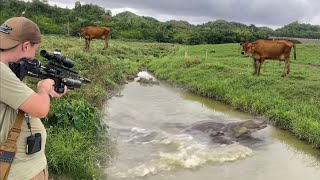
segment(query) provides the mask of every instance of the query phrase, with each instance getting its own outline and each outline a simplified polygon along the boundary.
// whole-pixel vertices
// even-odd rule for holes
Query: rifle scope
[[[51,53],[45,50],[41,50],[40,53],[41,56],[49,60],[51,60],[60,64],[62,63],[65,67],[70,68],[72,68],[74,66],[74,62],[71,60],[59,54]]]

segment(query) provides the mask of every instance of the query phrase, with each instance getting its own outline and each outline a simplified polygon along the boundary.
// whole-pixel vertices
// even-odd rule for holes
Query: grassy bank
[[[44,121],[48,134],[46,152],[50,174],[59,179],[60,176],[64,179],[105,179],[104,168],[109,164],[116,150],[115,144],[111,139],[108,133],[108,126],[103,120],[104,104],[108,98],[119,89],[120,85],[133,78],[135,74],[149,62],[166,54],[170,54],[173,50],[173,46],[164,44],[150,43],[140,43],[115,41],[110,40],[108,50],[103,50],[103,40],[97,40],[92,42],[92,46],[90,51],[84,51],[84,40],[80,41],[79,38],[47,35],[43,36],[43,40],[40,48],[52,52],[55,48],[59,48],[64,56],[76,62],[75,67],[71,69],[80,73],[79,74],[92,80],[91,84],[84,84],[81,88],[70,91],[63,98],[57,99],[53,99],[49,115]],[[32,78],[26,78],[25,81],[34,87],[37,81]],[[47,62],[38,53],[36,58],[41,59],[43,64]]]
[[[301,44],[297,45],[297,60],[291,60],[291,72],[286,78],[280,78],[284,65],[278,61],[267,60],[262,67],[260,76],[253,76],[252,60],[248,57],[245,58],[240,56],[240,48],[239,44],[223,44],[216,45],[179,46],[179,50],[173,55],[158,59],[149,63],[148,68],[154,73],[157,78],[163,79],[173,83],[185,86],[195,93],[222,101],[226,102],[236,108],[253,114],[262,115],[270,119],[272,123],[281,128],[288,130],[298,137],[305,140],[310,143],[315,147],[320,147],[320,85],[319,81],[320,73],[320,45],[309,45]],[[250,67],[248,67],[248,61],[250,61]]]

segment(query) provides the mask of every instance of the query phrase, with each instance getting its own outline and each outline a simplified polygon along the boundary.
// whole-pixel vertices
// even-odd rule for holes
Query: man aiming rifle
[[[4,22],[0,27],[0,180],[11,180],[19,179],[44,180],[48,180],[48,170],[46,156],[45,157],[46,132],[45,128],[40,119],[46,117],[50,108],[50,97],[57,98],[64,96],[69,87],[74,88],[81,86],[81,81],[90,81],[81,77],[76,72],[72,71],[64,64],[69,62],[62,56],[58,54],[52,54],[42,50],[41,54],[47,58],[49,62],[43,66],[35,59],[35,54],[40,45],[41,39],[41,35],[39,27],[32,21],[23,17],[13,17]],[[26,75],[41,78],[37,85],[36,92],[21,81]],[[12,68],[15,72],[12,71],[9,64]]]
[[[54,86],[54,90],[59,93],[64,93],[64,86],[68,86],[68,89],[72,89],[81,87],[82,82],[88,83],[92,82],[89,79],[82,77],[76,72],[71,70],[74,65],[73,61],[62,56],[60,50],[56,49],[53,54],[45,50],[41,50],[40,53],[41,56],[46,58],[49,62],[42,66],[39,60],[35,59],[22,58],[18,63],[10,63],[9,66],[19,79],[22,80],[26,76],[37,77],[35,78],[45,79],[49,78],[55,81],[55,85]]]

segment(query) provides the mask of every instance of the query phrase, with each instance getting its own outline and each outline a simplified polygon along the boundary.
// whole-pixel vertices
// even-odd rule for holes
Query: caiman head
[[[258,130],[263,129],[267,127],[267,123],[266,121],[262,121],[246,120],[248,121],[240,122],[234,129],[235,137],[239,138],[240,137],[242,136],[251,134],[251,132],[254,132]]]

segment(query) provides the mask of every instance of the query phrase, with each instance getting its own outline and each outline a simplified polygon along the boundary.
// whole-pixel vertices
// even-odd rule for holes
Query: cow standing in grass
[[[90,48],[90,44],[92,39],[103,39],[105,40],[105,44],[104,48],[105,50],[108,46],[108,36],[110,31],[111,33],[112,29],[110,27],[96,26],[86,26],[88,27],[80,28],[78,31],[78,35],[79,35],[85,38],[86,42],[86,46],[85,49],[89,49]]]
[[[285,63],[285,65],[284,70],[282,74],[282,77],[286,76],[290,71],[290,63],[289,65],[290,57],[290,53],[293,46],[294,50],[294,59],[296,59],[296,49],[295,44],[290,41],[286,40],[257,40],[257,41],[250,43],[251,42],[239,43],[242,47],[242,54],[251,54],[254,60],[254,74],[255,74],[259,75],[261,66],[263,63],[265,59],[277,60],[286,62]]]

